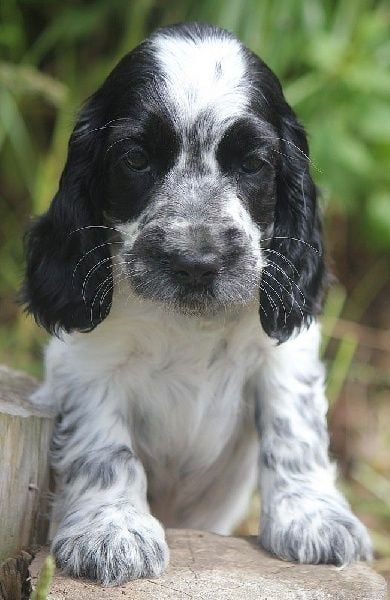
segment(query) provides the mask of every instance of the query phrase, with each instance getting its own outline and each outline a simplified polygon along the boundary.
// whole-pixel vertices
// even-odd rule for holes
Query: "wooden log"
[[[26,375],[0,365],[0,536],[0,562],[15,556],[25,547],[46,542],[48,521],[47,517],[48,455],[52,426],[52,415],[34,407],[28,398],[38,385],[36,380]]]
[[[29,569],[33,556],[27,552],[23,551],[16,557],[5,560],[0,566],[0,600],[29,600],[32,591],[31,580]]]
[[[127,598],[133,600],[179,600],[183,599],[218,600],[386,600],[386,585],[384,579],[362,563],[341,569],[328,565],[299,565],[275,559],[258,546],[254,537],[241,538],[221,536],[204,532],[188,530],[167,530],[167,539],[171,552],[170,566],[161,578],[133,581],[121,586],[105,588],[100,585],[84,579],[73,579],[58,572],[54,577],[49,596],[50,600],[116,600]],[[31,565],[32,582],[35,587],[39,571],[47,554],[47,550],[42,550]]]

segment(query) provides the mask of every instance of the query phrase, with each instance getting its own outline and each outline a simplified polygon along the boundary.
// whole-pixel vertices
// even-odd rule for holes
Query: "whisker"
[[[267,275],[273,279],[288,295],[290,298],[290,293],[285,286],[278,281],[278,279],[277,279],[268,272],[264,270],[264,275]],[[301,308],[295,297],[295,296],[291,291],[291,295],[292,303],[291,308],[289,314],[291,313],[294,303],[296,304],[301,314],[302,318],[304,318],[304,316]]]
[[[304,170],[302,171],[301,182],[301,188],[303,200],[304,209],[305,215],[307,210],[306,199],[304,189],[304,178],[306,175],[306,170]]]
[[[275,264],[275,263],[271,261],[267,263],[267,264],[272,267],[281,272],[282,272],[289,282],[290,286],[290,288],[293,284],[297,289],[299,292],[301,296],[303,301],[303,305],[305,305],[306,301],[304,294],[296,283],[280,266]]]
[[[113,286],[112,284],[111,289],[123,279],[127,276],[122,273],[124,272],[114,273],[114,274],[111,273],[97,286],[95,295],[91,304],[90,311],[91,325],[93,321],[93,309],[96,301],[101,289],[103,288],[103,293],[107,294],[110,290],[111,280],[113,281]],[[101,311],[102,305],[104,298],[101,298],[100,302],[99,315],[101,318]]]
[[[262,280],[262,284],[268,286],[268,289],[271,289],[276,295],[278,297],[283,309],[284,313],[284,320],[286,324],[287,319],[290,314],[291,314],[292,308],[290,308],[290,310],[287,314],[287,310],[284,302],[283,299],[269,282]],[[278,305],[274,304],[275,309],[277,310],[277,306]]]
[[[117,233],[121,233],[120,232],[117,228],[109,226],[101,225],[90,225],[82,227],[81,227],[77,229],[73,230],[69,233],[67,237],[81,231],[89,229],[98,228],[116,231]]]
[[[262,252],[268,252],[273,253],[284,259],[291,267],[296,273],[299,277],[300,274],[294,264],[286,257],[280,252],[277,251],[272,249],[262,249]]]
[[[124,141],[131,140],[134,138],[128,136],[114,141],[107,149],[105,152],[104,159],[106,159],[107,155],[112,149],[115,145]]]
[[[261,291],[265,294],[268,299],[268,300],[275,310],[277,309],[277,306],[275,302],[270,295],[265,287],[263,287],[263,284],[260,284],[259,287]],[[268,316],[265,310],[264,308],[264,311],[267,316]]]
[[[128,279],[127,275],[123,273],[119,273],[115,275],[114,275],[112,279],[112,285],[109,281],[108,284],[104,289],[100,298],[99,303],[99,313],[100,319],[102,316],[102,309],[104,300],[109,293],[124,280]]]
[[[260,310],[262,310],[267,318],[268,318],[268,314],[263,305],[260,302]],[[260,290],[265,293],[269,300],[270,302],[270,298],[266,290],[262,286],[260,283]]]
[[[322,254],[320,250],[317,249],[313,246],[304,240],[297,238],[289,236],[271,236],[273,237],[266,238],[262,238],[261,242],[262,241],[266,241],[274,239],[288,239],[299,242],[307,246],[318,254]]]
[[[93,324],[93,309],[96,297],[98,296],[99,291],[96,291],[96,293],[91,304],[90,309],[90,320],[92,326]],[[98,287],[97,285],[97,290],[100,290],[100,288],[109,283],[111,279],[111,277],[109,274],[99,285]],[[84,299],[85,305],[86,303]]]
[[[101,260],[90,269],[87,274],[83,281],[82,288],[82,296],[85,303],[86,303],[85,290],[89,279],[92,275],[93,272],[103,264],[109,262],[107,261],[111,261],[111,257],[108,257]]]
[[[73,282],[76,272],[80,264],[84,261],[87,256],[96,250],[107,245],[118,244],[122,244],[122,242],[120,241],[112,241],[110,242],[108,241],[101,244],[97,245],[93,248],[85,253],[82,258],[78,261],[73,271],[72,276],[72,282]]]
[[[131,120],[127,117],[120,117],[122,118],[117,118],[109,121],[105,124],[102,126],[84,131],[75,131],[75,134],[77,138],[77,140],[88,135],[90,135],[95,132],[103,130],[107,128],[118,128],[121,126],[119,125],[110,125],[113,123],[120,121],[127,121]]]
[[[101,260],[92,267],[87,273],[83,281],[82,288],[82,296],[85,303],[86,303],[85,291],[88,283],[89,278],[92,276],[93,272],[103,264],[108,262],[112,260],[111,256],[108,257]],[[124,261],[116,260],[114,264],[115,265],[128,264],[128,261]],[[128,253],[123,253],[126,254]]]
[[[314,163],[310,157],[306,154],[295,144],[290,140],[276,136],[263,136],[265,140],[266,139],[278,140],[286,143],[290,146],[294,147],[299,153],[305,157],[308,162],[312,167],[312,168],[321,173],[323,173],[323,171]],[[275,149],[271,150],[273,151],[283,155],[290,159],[294,159],[294,157],[292,157],[283,153],[279,152]]]

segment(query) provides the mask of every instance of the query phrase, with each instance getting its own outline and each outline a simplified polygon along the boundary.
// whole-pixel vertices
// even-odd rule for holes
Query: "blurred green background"
[[[388,2],[369,0],[100,0],[92,2],[41,0],[1,0],[0,15],[0,361],[41,376],[43,347],[46,337],[14,302],[23,267],[22,233],[31,215],[44,211],[53,196],[65,159],[67,142],[78,106],[102,81],[120,57],[160,25],[185,20],[207,21],[230,29],[265,60],[282,81],[286,95],[308,130],[313,164],[313,174],[321,190],[330,266],[335,276],[323,319],[324,339],[323,354],[328,366],[328,392],[330,403],[331,452],[339,461],[340,483],[355,510],[370,529],[376,548],[375,567],[384,574],[390,574],[390,426],[389,378],[390,356],[389,268],[390,230],[390,36],[390,10]],[[256,533],[257,498],[240,532]]]

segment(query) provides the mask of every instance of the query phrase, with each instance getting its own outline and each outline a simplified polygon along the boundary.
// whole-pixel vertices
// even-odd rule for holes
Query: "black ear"
[[[21,296],[28,312],[34,315],[36,321],[52,333],[76,330],[89,331],[99,324],[109,312],[112,298],[112,268],[107,234],[110,230],[104,226],[99,161],[99,152],[102,121],[99,114],[99,101],[93,97],[82,111],[69,143],[67,161],[60,182],[59,190],[46,213],[34,221],[26,236],[27,269]]]
[[[275,211],[273,236],[270,242],[264,241],[267,264],[262,274],[260,313],[261,323],[267,334],[281,342],[287,340],[295,330],[308,325],[321,310],[324,288],[325,272],[321,225],[316,195],[316,189],[309,171],[310,164],[308,145],[304,131],[289,106],[283,102],[283,112],[280,124],[280,134],[281,146],[277,179],[277,194]]]

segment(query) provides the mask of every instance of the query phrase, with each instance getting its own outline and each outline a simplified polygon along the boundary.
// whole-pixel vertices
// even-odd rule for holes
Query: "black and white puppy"
[[[133,578],[159,575],[169,562],[162,525],[203,529],[229,534],[244,515],[257,478],[261,481],[261,544],[279,558],[303,562],[343,564],[372,555],[365,527],[352,515],[347,503],[335,487],[333,466],[329,463],[323,369],[318,358],[319,328],[315,318],[320,310],[324,284],[324,269],[320,222],[305,133],[284,98],[278,80],[268,67],[228,32],[208,25],[186,24],[161,29],[123,58],[83,109],[70,140],[68,158],[57,193],[48,211],[34,223],[28,237],[28,262],[24,296],[28,311],[49,331],[55,333],[46,353],[46,380],[34,401],[58,407],[52,453],[58,488],[53,517],[55,533],[51,550],[65,572],[117,584]]]

